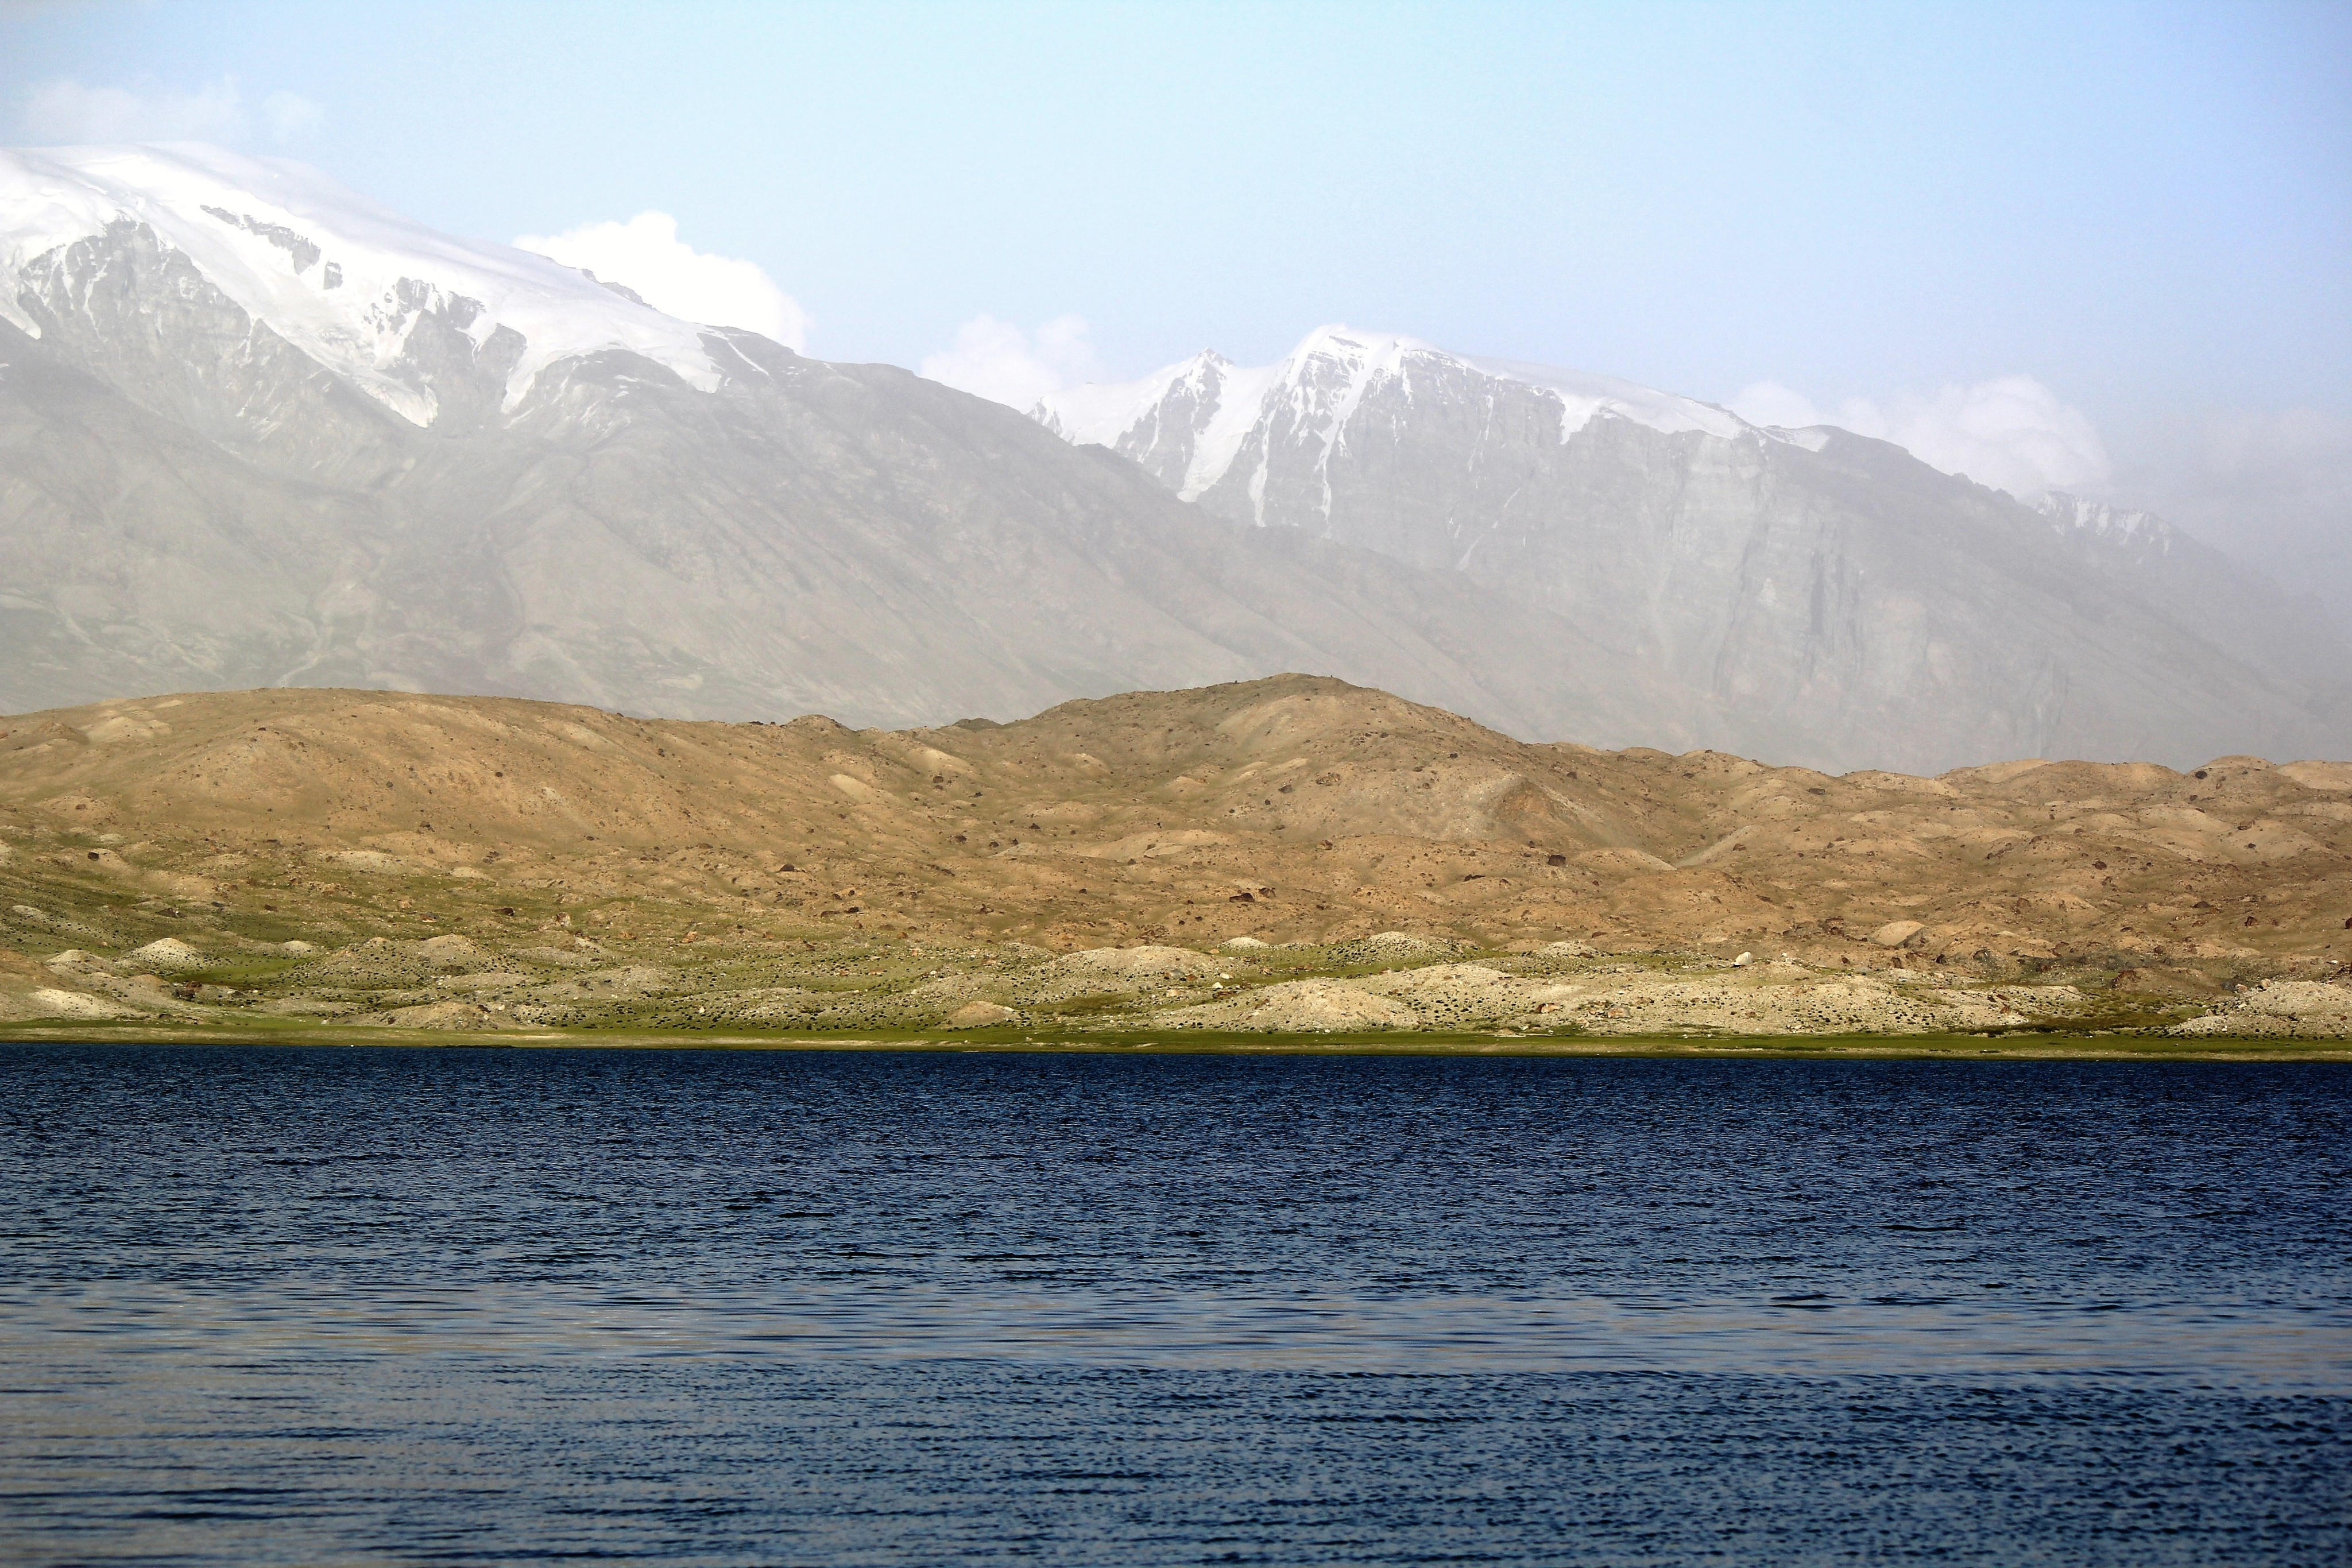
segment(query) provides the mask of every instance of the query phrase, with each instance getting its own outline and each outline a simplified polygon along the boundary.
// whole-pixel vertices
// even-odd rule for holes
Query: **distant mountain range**
[[[1032,416],[1065,439],[1117,451],[1198,508],[1234,521],[1357,546],[1433,570],[1452,570],[1568,621],[1605,646],[1716,705],[1766,749],[1848,760],[1900,756],[1922,766],[2041,752],[2185,759],[2214,747],[2346,749],[2347,648],[2323,612],[2154,517],[2063,495],[2029,505],[1923,465],[1900,448],[1832,427],[1760,428],[1719,407],[1580,372],[1460,357],[1409,338],[1328,327],[1272,366],[1247,370],[1209,352],[1129,384],[1077,388],[1045,398]]]
[[[818,710],[861,726],[1022,716],[1066,698],[1307,670],[1382,686],[1531,737],[1725,748],[1819,766],[1923,768],[2031,752],[2192,762],[2226,751],[2347,754],[2346,651],[2316,612],[2160,524],[2063,500],[2040,512],[1840,431],[1760,431],[1712,406],[1598,379],[1461,360],[1410,340],[1327,330],[1261,372],[1205,357],[1131,387],[1060,393],[1032,420],[891,368],[812,361],[751,333],[693,326],[549,259],[434,233],[299,167],[190,146],[0,153],[0,707],[18,710],[166,690],[335,684],[547,697],[671,716],[775,717]]]

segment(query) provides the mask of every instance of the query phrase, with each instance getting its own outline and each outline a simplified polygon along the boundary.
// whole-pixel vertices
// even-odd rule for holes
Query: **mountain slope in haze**
[[[2151,518],[2137,531],[2071,497],[2038,509],[1919,463],[1899,448],[1831,428],[1759,428],[1716,406],[1573,371],[1465,359],[1408,338],[1323,328],[1276,365],[1247,370],[1210,352],[1126,386],[1088,386],[1048,396],[1032,415],[1065,439],[1116,450],[1200,509],[1237,522],[1358,545],[1430,570],[1456,570],[1497,592],[1566,618],[1600,643],[1719,702],[1790,756],[1932,767],[2022,752],[2186,760],[2224,746],[2339,753],[2352,748],[2351,653],[2320,611]]]
[[[2185,761],[2230,750],[2299,755],[2352,750],[2308,668],[2332,663],[2281,611],[2256,634],[2182,621],[2179,554],[2116,571],[2093,537],[1839,432],[1760,433],[1707,404],[1564,372],[1469,364],[1412,344],[1328,335],[1247,389],[1206,361],[1130,410],[1110,453],[890,367],[815,362],[750,333],[694,327],[544,258],[435,234],[295,166],[188,147],[0,154],[0,706],[25,709],[140,692],[305,683],[534,695],[685,717],[827,712],[861,725],[1016,715],[1069,697],[1312,670],[1391,689],[1525,736],[1717,747],[1804,763],[1930,768],[2031,751]]]
[[[1720,729],[1710,706],[1532,608],[1498,604],[1475,582],[1343,548],[1239,529],[1175,503],[1129,463],[1069,449],[1013,413],[887,367],[823,364],[749,333],[692,328],[542,258],[433,235],[296,168],[199,149],[126,149],[12,155],[0,162],[0,705],[21,708],[131,692],[299,683],[521,694],[679,716],[733,716],[824,710],[861,724],[1024,712],[1072,695],[1315,668],[1381,683],[1529,733],[1696,738]]]
[[[2284,593],[2278,583],[2149,513],[2063,492],[2050,492],[2032,507],[2047,520],[2077,561],[2256,667],[2328,695],[2332,712],[2341,712],[2347,650],[2332,623],[2311,598]]]

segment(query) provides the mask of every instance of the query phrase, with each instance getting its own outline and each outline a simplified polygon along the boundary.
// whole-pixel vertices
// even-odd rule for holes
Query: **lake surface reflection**
[[[681,1563],[1109,1562],[2297,1562],[2352,1556],[2351,1076],[2306,1064],[1871,1062],[231,1049],[0,1046],[0,1558],[40,1562],[482,1562],[580,1556]]]

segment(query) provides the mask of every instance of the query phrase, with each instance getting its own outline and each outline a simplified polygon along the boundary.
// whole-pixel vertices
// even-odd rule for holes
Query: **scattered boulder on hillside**
[[[1530,1011],[1528,983],[1477,963],[1429,966],[1352,982],[1370,993],[1391,997],[1406,1003],[1419,1018],[1423,1027],[1444,1030],[1486,1024]]]
[[[1087,949],[1064,956],[1039,967],[1029,982],[1032,988],[1048,995],[1144,989],[1152,986],[1214,978],[1217,964],[1205,955],[1185,948],[1165,946],[1140,946],[1132,947]]]
[[[511,989],[534,984],[539,977],[522,971],[492,969],[445,976],[435,982],[436,988],[453,991],[478,992]]]
[[[573,974],[535,988],[531,994],[533,1000],[551,1002],[600,1001],[610,1002],[640,1000],[667,993],[677,988],[676,974],[665,967],[645,965],[629,965],[621,967]]]
[[[30,1018],[51,1018],[89,1020],[111,1020],[144,1017],[138,1009],[103,997],[50,988],[42,988],[32,991],[26,1000],[29,1005],[23,1016]]]
[[[358,1003],[298,996],[269,999],[255,1004],[254,1010],[272,1016],[322,1019],[341,1018],[364,1010]]]
[[[314,858],[320,862],[351,870],[380,874],[395,874],[413,872],[417,869],[413,863],[398,856],[378,851],[360,849],[352,850],[319,852]]]
[[[2085,998],[2071,986],[2007,987],[1989,993],[1857,974],[1823,973],[1795,965],[1749,965],[1732,974],[1601,973],[1566,981],[1514,976],[1479,963],[1427,965],[1352,978],[1297,980],[1160,1013],[1154,1021],[1163,1027],[1273,1032],[1325,1032],[1337,1030],[1559,1029],[1601,1035],[1634,1035],[1698,1031],[1732,1035],[1837,1033],[1887,1035],[1999,1030],[2077,1013]]]
[[[565,967],[592,967],[602,961],[602,955],[595,952],[559,948],[543,946],[536,946],[515,949],[509,956],[519,959]]]
[[[2352,1039],[2352,988],[2340,983],[2272,979],[2248,991],[2217,1011],[2174,1026],[2170,1034],[2192,1037],[2229,1036]]]
[[[419,956],[438,966],[464,966],[480,963],[489,956],[486,950],[468,937],[454,934],[429,938],[417,943],[415,948]]]
[[[349,1019],[352,1023],[438,1030],[484,1030],[515,1027],[522,1021],[479,1003],[465,1000],[453,1000],[396,1008],[387,1012]]]
[[[1347,982],[1309,979],[1285,983],[1252,992],[1234,1001],[1181,1010],[1162,1017],[1170,1022],[1268,1032],[1318,1032],[1416,1029],[1423,1025],[1419,1015],[1406,1003]]]
[[[1457,940],[1428,937],[1391,929],[1359,940],[1330,945],[1333,960],[1339,963],[1388,963],[1402,964],[1455,956],[1472,950],[1469,944]]]
[[[692,726],[589,715],[512,701],[273,691],[170,698],[171,735],[100,749],[0,746],[1,829],[23,852],[0,881],[0,988],[90,990],[157,1012],[211,1008],[186,964],[239,964],[233,1013],[299,991],[373,1012],[450,999],[449,976],[528,973],[562,1026],[654,1028],[719,1016],[722,993],[814,1029],[922,1028],[983,998],[1063,1030],[1116,1029],[1258,984],[1473,962],[1521,979],[1593,980],[1604,970],[1798,979],[1772,961],[1979,994],[2055,977],[2096,995],[2067,1025],[2158,1028],[2218,1007],[2231,985],[2279,975],[2309,981],[2352,959],[2352,790],[2317,789],[2294,770],[2226,758],[2190,771],[2047,761],[1974,769],[1917,789],[1885,775],[1844,779],[1696,754],[1531,747],[1385,695],[1303,676],[1077,702],[1016,724],[953,732],[967,766],[910,765],[908,737],[766,725]],[[1508,834],[1436,809],[1460,777],[1503,771],[1577,802],[1575,822]],[[322,846],[364,842],[433,867],[473,858],[500,881],[423,885],[321,869]],[[278,754],[289,778],[319,782],[318,800],[265,805],[205,782],[219,758]],[[127,895],[94,847],[113,841],[144,878],[202,871],[217,901]],[[388,747],[471,779],[531,779],[510,800],[492,785],[458,818]],[[1577,865],[1573,852],[1595,842],[1640,843],[1681,869],[1622,877]],[[667,965],[684,1012],[614,972],[633,961]],[[1577,1005],[1533,1019],[1496,1015],[1500,1029],[1597,1028]],[[1853,1010],[1782,1006],[1734,1009],[1737,1027]],[[852,813],[827,780],[834,770],[873,780],[881,796]],[[1111,761],[1109,784],[1051,760],[1080,751]],[[593,753],[562,737],[576,716],[613,739]],[[1204,781],[1197,800],[1162,792],[1174,768]],[[1013,865],[989,846],[1017,831],[1031,860]],[[112,956],[169,933],[182,943],[113,964]],[[42,967],[60,941],[102,958]],[[857,900],[872,930],[820,920]],[[780,982],[805,982],[815,998],[765,996]]]
[[[210,960],[192,946],[177,937],[163,937],[125,954],[116,961],[116,968],[127,973],[148,972],[165,974],[200,969],[209,967]]]

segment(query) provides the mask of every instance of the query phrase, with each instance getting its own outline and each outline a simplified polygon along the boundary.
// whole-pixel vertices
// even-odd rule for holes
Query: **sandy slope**
[[[727,962],[727,1011],[803,1022],[887,970],[894,1018],[930,1024],[978,1001],[1013,1015],[1074,1005],[1207,1028],[1701,1027],[1751,1032],[1986,1028],[2076,1006],[2157,1008],[2273,977],[2324,986],[2352,956],[2352,765],[2222,758],[2200,770],[2019,760],[1928,779],[1776,768],[1725,755],[1525,745],[1451,715],[1328,679],[1286,678],[1068,704],[1016,725],[853,732],[817,716],[775,726],[650,721],[526,701],[279,690],[123,702],[0,722],[0,934],[15,956],[0,985],[20,1016],[47,990],[126,1009],[254,1004],[176,995],[169,958],[120,959],[165,936],[194,950],[184,968],[328,962],[277,946],[299,940],[329,954],[378,938],[375,970],[404,951],[405,980],[270,982],[369,1018],[420,1007],[495,1022],[488,995],[557,987],[531,1006],[616,1007],[680,991],[677,966]],[[1204,958],[1169,987],[1011,978],[1063,953],[1143,945],[1209,950],[1235,936],[1293,946]],[[853,951],[898,955],[816,986],[783,960]],[[1604,964],[1606,954],[1681,953],[1681,976]],[[451,963],[415,956],[415,943],[457,934],[476,948]],[[1392,962],[1360,945],[1391,931],[1425,944]]]

